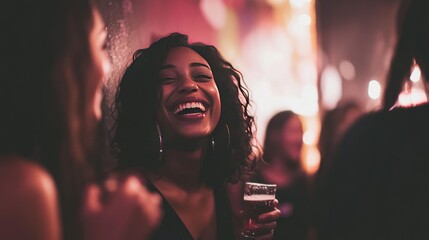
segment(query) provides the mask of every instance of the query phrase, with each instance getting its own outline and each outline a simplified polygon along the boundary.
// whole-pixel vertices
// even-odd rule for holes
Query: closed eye
[[[210,81],[212,78],[212,76],[210,75],[201,74],[199,75],[194,76],[195,79],[199,81],[205,81],[203,82],[207,81]]]
[[[168,84],[173,83],[176,79],[173,77],[161,77],[160,80],[161,84]]]

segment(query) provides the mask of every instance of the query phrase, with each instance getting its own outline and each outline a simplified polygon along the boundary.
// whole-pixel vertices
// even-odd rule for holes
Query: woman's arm
[[[34,163],[21,157],[15,156],[2,156],[0,160],[0,239],[14,239],[57,240],[61,239],[61,230],[56,188],[53,180],[46,170]]]

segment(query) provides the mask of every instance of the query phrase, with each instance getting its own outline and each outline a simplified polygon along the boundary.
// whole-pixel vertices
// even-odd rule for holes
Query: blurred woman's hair
[[[335,108],[329,111],[325,112],[321,123],[321,127],[319,139],[318,146],[322,159],[328,159],[332,158],[336,147],[342,136],[348,128],[354,122],[347,122],[347,118],[350,113],[354,111],[361,113],[362,111],[359,105],[355,102],[351,101],[347,101],[340,104]],[[347,129],[340,129],[342,124],[346,124],[349,125],[344,127]]]
[[[277,155],[279,150],[278,147],[280,143],[277,142],[277,139],[274,139],[273,136],[275,134],[281,132],[283,128],[288,121],[294,117],[298,117],[298,115],[293,112],[289,110],[285,111],[282,111],[274,115],[269,121],[266,128],[265,137],[263,148],[263,158],[265,162],[270,163],[273,158],[273,157]]]
[[[60,198],[64,239],[80,239],[79,217],[82,189],[88,178],[92,176],[87,167],[87,160],[92,156],[93,136],[96,125],[91,102],[97,85],[88,75],[93,65],[89,44],[89,33],[93,23],[93,4],[88,0],[44,0],[40,1],[8,1],[0,6],[0,27],[2,34],[0,41],[0,107],[4,115],[0,118],[0,154],[17,154],[35,161],[45,167],[53,177],[56,183]]]

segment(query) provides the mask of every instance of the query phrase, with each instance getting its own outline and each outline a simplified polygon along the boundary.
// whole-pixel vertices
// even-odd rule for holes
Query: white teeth
[[[204,106],[201,102],[188,102],[190,103],[185,103],[179,104],[175,110],[174,109],[174,114],[177,114],[179,112],[185,110],[183,109],[198,108],[203,112],[206,110]]]

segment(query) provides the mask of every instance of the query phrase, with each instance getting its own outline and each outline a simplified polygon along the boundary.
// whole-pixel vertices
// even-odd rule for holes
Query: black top
[[[417,107],[406,109],[398,109],[388,112],[373,113],[358,121],[349,131],[340,145],[331,170],[322,189],[320,203],[322,207],[320,240],[351,239],[381,240],[418,239],[429,239],[429,104]]]
[[[163,208],[164,214],[160,226],[155,231],[151,238],[153,240],[193,240],[193,238],[189,231],[171,206],[158,189],[148,181],[148,188],[153,191],[157,192],[163,197]],[[233,231],[233,223],[232,218],[233,216],[229,200],[225,190],[223,186],[214,188],[215,205],[216,209],[216,232],[218,240],[231,240],[234,238]]]

